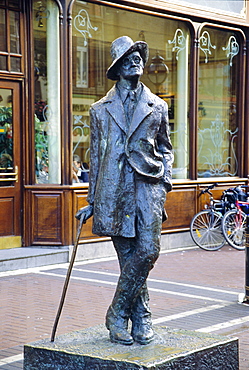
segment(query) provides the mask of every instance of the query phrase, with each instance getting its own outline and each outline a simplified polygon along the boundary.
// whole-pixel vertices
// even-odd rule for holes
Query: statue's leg
[[[110,337],[111,341],[123,344],[129,345],[133,343],[133,339],[127,330],[128,328],[128,322],[130,315],[129,309],[125,308],[127,304],[127,298],[123,297],[119,292],[118,286],[117,286],[114,299],[107,312],[106,317],[106,326],[110,333]],[[121,273],[126,261],[131,257],[133,249],[129,239],[120,237],[113,237],[112,240],[117,253]]]
[[[146,285],[146,280],[148,275],[159,255],[161,234],[162,218],[162,212],[164,205],[166,192],[163,184],[150,184],[141,180],[138,175],[136,185],[136,237],[132,238],[119,237],[112,237],[112,239],[120,261],[121,271],[115,294],[106,316],[106,325],[110,332],[110,336],[113,341],[126,344],[131,344],[133,339],[142,344],[148,344],[153,338],[153,334],[150,311],[148,307],[148,294]],[[129,318],[132,318],[132,336],[127,332]]]
[[[146,328],[147,333],[145,339],[143,335],[140,341],[147,342],[153,337],[153,332],[150,328],[152,327],[151,312],[149,306],[149,295],[147,287],[146,281],[132,306],[131,310],[131,314],[130,318],[133,323],[132,330],[132,334],[139,332],[141,337],[142,328]],[[120,248],[120,244],[115,242],[115,237],[114,240],[114,247],[116,243],[116,250],[118,257],[121,272],[126,262],[131,256],[135,250],[134,244],[130,243],[129,247],[124,248]],[[126,330],[128,325],[128,319],[127,321]]]
[[[119,343],[130,344],[127,335],[128,320],[131,316],[133,306],[140,294],[141,290],[144,291],[143,296],[139,301],[144,303],[147,299],[147,289],[145,284],[150,270],[158,256],[159,251],[159,247],[149,241],[145,245],[140,243],[140,238],[133,238],[113,237],[112,239],[116,250],[118,254],[121,268],[121,273],[113,300],[108,310],[106,318],[106,325],[110,332],[111,340]],[[140,340],[142,345],[149,341],[145,340]],[[139,341],[139,336],[136,336],[136,340]],[[145,315],[143,315],[144,319],[145,321]]]
[[[135,341],[141,344],[147,344],[153,340],[154,335],[152,327],[152,323],[151,312],[149,305],[149,295],[146,282],[140,292],[135,302],[132,307],[131,315],[132,327],[131,335]]]
[[[138,238],[138,245],[142,248],[146,249],[147,248],[154,249],[159,255],[162,223],[162,212],[164,209],[164,205],[166,198],[166,194],[165,189],[162,183],[152,184],[148,182],[140,181],[140,176],[137,176],[136,182],[137,186],[137,202],[136,206],[137,222],[136,227]],[[149,306],[149,296],[147,286],[145,282],[132,307],[131,315],[132,325],[132,332],[131,332],[133,339],[141,344],[147,344],[153,339],[154,335],[152,325],[151,312]]]

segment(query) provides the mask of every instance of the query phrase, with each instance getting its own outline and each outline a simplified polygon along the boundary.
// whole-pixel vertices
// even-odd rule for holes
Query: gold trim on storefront
[[[0,250],[3,249],[8,249],[17,248],[22,246],[21,236],[10,236],[6,237],[0,237]]]

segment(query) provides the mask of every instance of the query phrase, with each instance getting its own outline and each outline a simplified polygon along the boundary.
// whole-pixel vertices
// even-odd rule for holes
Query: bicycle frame
[[[239,225],[243,224],[242,223],[242,218],[243,220],[242,214],[244,213],[248,214],[248,212],[249,202],[239,201],[241,200],[236,200],[235,204],[238,211],[238,217],[239,215],[238,224]],[[243,206],[247,208],[247,212],[243,212],[242,208],[240,207],[244,207]]]
[[[221,228],[221,219],[224,213],[225,207],[224,209],[225,203],[214,199],[211,190],[212,189],[219,184],[215,183],[200,192],[200,196],[207,193],[209,195],[210,199],[208,204],[205,204],[204,209],[198,213],[192,218],[190,226],[190,233],[192,238],[196,245],[205,250],[211,251],[220,249],[224,245],[225,241]],[[220,208],[217,207],[219,203]]]

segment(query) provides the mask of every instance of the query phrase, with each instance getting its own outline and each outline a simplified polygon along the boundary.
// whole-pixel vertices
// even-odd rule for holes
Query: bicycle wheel
[[[193,240],[199,247],[205,250],[210,251],[214,251],[220,249],[225,243],[225,239],[221,227],[221,223],[222,215],[217,212],[210,210],[203,210],[195,215],[192,220],[190,226],[190,233]]]
[[[227,212],[226,212],[222,220],[222,230],[225,238],[229,245],[236,249],[240,250],[244,250],[245,248],[245,237],[246,219],[247,215],[243,212],[238,210],[231,210]]]

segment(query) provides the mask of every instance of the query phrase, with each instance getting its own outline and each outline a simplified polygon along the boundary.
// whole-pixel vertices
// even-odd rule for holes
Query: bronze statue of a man
[[[141,344],[147,344],[153,340],[153,333],[149,297],[146,282],[148,275],[159,255],[162,221],[165,214],[164,207],[167,192],[171,190],[171,176],[173,157],[171,143],[168,130],[168,113],[167,104],[161,99],[152,93],[140,80],[146,62],[148,58],[148,44],[141,41],[134,42],[128,36],[122,36],[112,42],[111,53],[113,61],[107,72],[107,77],[117,82],[103,98],[92,105],[90,111],[91,138],[90,151],[90,168],[88,201],[89,205],[78,212],[77,219],[84,211],[86,219],[93,215],[93,234],[110,236],[112,240],[117,253],[120,266],[120,275],[115,294],[112,302],[106,314],[106,326],[109,331],[111,341],[127,345],[131,345],[135,341]],[[128,320],[132,322],[131,333],[128,332]]]

